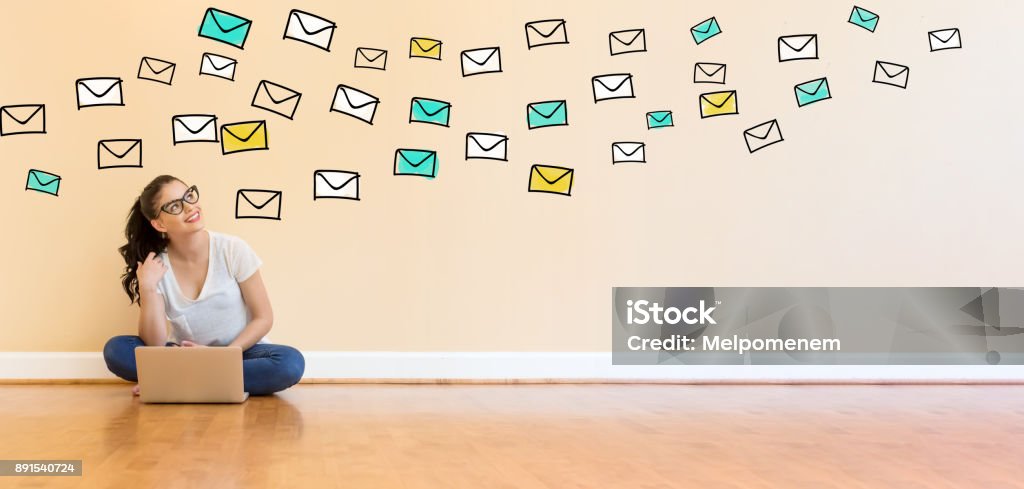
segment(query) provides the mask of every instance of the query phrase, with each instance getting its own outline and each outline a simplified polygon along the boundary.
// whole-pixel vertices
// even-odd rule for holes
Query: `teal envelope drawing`
[[[416,122],[433,124],[445,126],[449,126],[449,120],[451,104],[447,102],[430,99],[414,97],[411,103],[410,122]]]
[[[435,151],[418,149],[397,149],[395,159],[394,175],[411,175],[432,178],[436,177],[438,166],[437,155]]]
[[[698,45],[722,32],[715,17],[713,17],[696,25],[691,28],[691,33],[694,40]]]
[[[26,190],[32,190],[57,196],[61,180],[60,176],[39,170],[30,169],[28,173],[28,177],[26,186]]]
[[[204,37],[225,43],[236,47],[242,49],[246,41],[252,22],[248,19],[226,12],[212,8],[208,8],[206,12],[199,30],[199,36]]]
[[[813,80],[796,85],[795,90],[798,106],[802,107],[806,105],[831,98],[830,91],[827,78],[822,78]]]
[[[860,7],[854,6],[849,19],[849,22],[865,29],[869,31],[874,32],[877,26],[879,19],[879,15]]]
[[[557,101],[549,101],[537,102],[528,104],[527,110],[528,128],[531,129],[554,126],[563,126],[568,125],[567,118],[566,100],[559,100]]]
[[[647,113],[647,123],[648,129],[667,127],[672,127],[673,125],[672,111],[655,111]]]

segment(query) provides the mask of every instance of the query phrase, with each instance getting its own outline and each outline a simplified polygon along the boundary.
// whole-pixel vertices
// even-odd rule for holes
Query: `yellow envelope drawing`
[[[221,127],[221,136],[222,152],[224,155],[233,153],[256,150],[268,150],[268,137],[265,121],[250,121],[230,124],[223,124]]]
[[[423,58],[441,60],[441,51],[442,41],[428,38],[412,37],[410,44],[410,58]]]
[[[281,210],[282,192],[276,190],[254,189],[238,189],[236,196],[236,219],[244,219],[249,218],[279,220],[281,219]]]
[[[259,83],[251,105],[274,113],[285,117],[292,120],[301,98],[301,94],[289,88],[264,80],[263,80]]]
[[[705,118],[724,115],[738,114],[738,107],[736,91],[722,91],[718,92],[705,93],[700,95],[699,100],[701,118]]]
[[[0,136],[7,136],[19,134],[46,134],[45,113],[45,105],[41,104],[24,104],[22,105],[12,105],[0,107]]]
[[[535,192],[551,193],[569,196],[570,195],[574,173],[572,168],[534,164],[531,168],[528,191]]]
[[[149,57],[143,57],[138,72],[138,78],[162,83],[171,86],[176,66],[176,64],[171,62]]]
[[[99,169],[122,168],[142,168],[142,139],[111,139],[98,141],[97,160]]]

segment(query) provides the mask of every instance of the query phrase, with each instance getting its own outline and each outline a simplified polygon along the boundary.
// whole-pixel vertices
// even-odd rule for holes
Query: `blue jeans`
[[[265,343],[258,343],[242,352],[244,390],[252,396],[267,395],[283,390],[299,382],[304,372],[305,362],[302,353],[291,346]],[[111,338],[104,346],[103,355],[109,370],[123,380],[138,382],[134,348],[146,345],[138,335],[120,335]],[[177,345],[172,342],[167,342],[165,346]]]

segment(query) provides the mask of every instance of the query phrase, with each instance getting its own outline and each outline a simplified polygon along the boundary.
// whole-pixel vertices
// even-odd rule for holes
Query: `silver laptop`
[[[145,403],[242,403],[250,396],[244,391],[242,357],[241,347],[180,347],[140,346],[135,349],[136,361],[140,391],[140,400]]]

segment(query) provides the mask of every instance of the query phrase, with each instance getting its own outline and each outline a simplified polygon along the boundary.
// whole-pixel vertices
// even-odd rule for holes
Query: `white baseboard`
[[[539,379],[580,380],[735,381],[769,382],[778,381],[957,381],[1024,381],[1024,365],[727,365],[649,366],[611,365],[611,353],[571,352],[363,352],[303,351],[306,361],[304,380],[327,379],[405,379],[534,380]],[[100,352],[0,352],[0,379],[117,379],[107,369]]]

